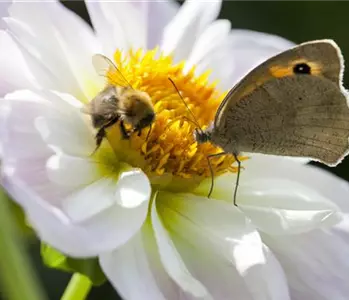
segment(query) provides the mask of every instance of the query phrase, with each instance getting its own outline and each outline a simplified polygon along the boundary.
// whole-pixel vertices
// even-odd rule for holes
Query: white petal
[[[26,63],[21,52],[18,48],[16,44],[7,32],[0,30],[0,66],[1,64],[0,73],[0,84],[1,82],[0,96],[4,95],[12,90],[18,89],[29,88],[37,87],[37,84]]]
[[[123,172],[118,179],[116,193],[117,203],[123,207],[128,208],[134,208],[140,205],[144,202],[149,200],[151,193],[151,188],[149,180],[145,174],[139,169],[131,169],[133,170]]]
[[[272,237],[263,234],[263,239],[273,251],[280,262],[287,275],[287,279],[290,287],[291,298],[295,300],[301,300],[305,299],[314,300],[334,300],[332,299],[344,300],[348,298],[349,292],[349,288],[348,284],[349,278],[349,263],[348,259],[349,253],[349,232],[347,226],[345,234],[339,234],[338,230],[328,230],[330,231],[318,230],[299,235]]]
[[[221,201],[187,195],[173,195],[169,193],[159,192],[156,203],[158,212],[164,225],[169,233],[173,243],[189,271],[205,286],[214,299],[230,299],[236,297],[240,299],[288,299],[287,285],[282,270],[273,256],[263,245],[258,233],[241,212],[233,206]],[[276,283],[275,278],[279,279]]]
[[[38,116],[47,114],[52,108],[49,102],[39,95],[33,92],[27,91],[19,91],[6,95],[6,98],[0,101],[0,107],[6,111],[3,116],[4,118],[4,124],[1,141],[3,150],[2,157],[2,169],[5,175],[14,180],[18,180],[22,181],[29,186],[42,197],[52,203],[56,203],[57,200],[71,191],[69,188],[58,188],[48,179],[46,169],[46,161],[53,153],[51,149],[45,144],[40,135],[35,128],[34,121]],[[22,204],[21,200],[26,201],[25,197],[16,200]]]
[[[138,48],[145,48],[147,35],[146,18],[145,11],[136,7],[133,3],[121,2],[86,1],[86,3],[94,26],[99,36],[103,43],[105,54],[111,57],[117,49],[127,50],[131,48],[137,49]]]
[[[244,182],[238,187],[237,203],[240,209],[244,211],[252,220],[255,225],[262,231],[271,234],[281,235],[309,231],[315,228],[331,226],[337,223],[341,220],[341,215],[337,206],[322,196],[314,190],[308,188],[296,182],[282,179],[278,179],[270,180],[263,178],[253,181],[241,176],[241,182]]]
[[[294,44],[280,37],[263,33],[246,30],[233,30],[227,39],[216,47],[200,61],[197,67],[197,71],[200,72],[210,69],[212,70],[211,79],[220,80],[220,87],[225,90],[230,89],[244,76],[255,67],[272,56],[293,46]]]
[[[90,160],[83,158],[71,156],[63,154],[57,154],[50,157],[46,164],[49,179],[53,182],[59,185],[76,187],[89,184],[98,179],[101,175],[98,169],[97,163],[92,160]]]
[[[62,206],[63,210],[71,220],[74,223],[80,223],[85,221],[99,213],[107,209],[112,207],[115,202],[115,198],[114,195],[116,183],[113,179],[101,179],[100,180],[90,184],[74,193],[69,196],[62,201]]]
[[[309,163],[311,160],[308,158],[301,157],[281,156],[267,155],[255,153],[243,153],[243,155],[245,155],[251,159],[244,161],[244,164],[248,164],[252,163],[253,165],[257,160],[258,162],[259,163],[268,164],[273,168],[277,168],[278,164],[284,162],[284,160],[294,163],[305,164]]]
[[[349,194],[349,184],[345,181],[327,171],[321,169],[321,168],[309,165],[303,165],[297,164],[287,159],[279,159],[275,160],[273,156],[266,159],[262,159],[258,156],[255,160],[254,155],[251,159],[243,162],[245,169],[241,174],[247,178],[255,179],[262,178],[273,180],[279,178],[283,178],[298,182],[316,191],[328,199],[334,202],[345,212],[349,213],[349,206],[348,202]]]
[[[170,238],[168,233],[164,227],[156,209],[155,204],[156,199],[152,204],[151,213],[151,218],[155,236],[157,244],[159,248],[160,258],[163,264],[165,269],[172,279],[186,292],[194,296],[199,298],[208,297],[207,289],[197,280],[190,273],[186,267],[174,245]]]
[[[34,119],[48,109],[39,96],[29,92],[18,92],[6,95],[5,99],[1,99],[0,104],[3,113],[1,117],[3,122],[1,143],[3,148],[3,155],[8,159],[15,159],[29,157],[40,157],[44,156],[50,152],[35,128],[34,123]]]
[[[102,254],[100,257],[100,263],[103,270],[110,281],[118,292],[124,299],[141,300],[173,300],[184,299],[184,294],[167,274],[159,258],[155,240],[150,224],[147,221],[143,226],[141,232],[138,233],[124,245],[109,253]]]
[[[50,137],[51,131],[55,132],[57,138],[64,144],[69,144],[70,153],[75,154],[83,154],[90,155],[95,147],[92,134],[89,127],[83,119],[80,111],[81,103],[74,98],[66,94],[62,94],[45,91],[36,91],[20,90],[9,94],[0,102],[0,106],[4,112],[3,116],[4,120],[4,138],[2,142],[5,146],[6,156],[15,158],[26,157],[37,157],[47,153],[48,147],[43,141],[36,128],[41,126],[44,138]],[[40,118],[49,118],[55,121],[59,118],[60,124],[54,123],[51,127],[45,123],[38,126],[35,121],[39,118],[39,123],[43,123]]]
[[[8,9],[11,4],[11,1],[1,1],[0,4],[0,29],[4,29],[6,28],[6,24],[3,22],[2,18],[8,16]]]
[[[222,46],[220,45],[225,42],[228,37],[231,27],[230,21],[226,20],[218,20],[213,22],[208,26],[198,39],[194,46],[192,51],[186,63],[185,70],[186,71],[190,70],[193,66],[199,63],[204,60],[206,55],[208,55]]]
[[[47,97],[46,99],[55,105],[56,110],[52,109],[50,113],[48,113],[41,117],[37,117],[35,121],[35,125],[37,129],[46,143],[68,154],[80,156],[90,156],[96,148],[93,134],[91,130],[91,126],[89,125],[81,112],[79,107],[75,107],[69,103],[72,100],[78,101],[68,95],[62,94],[56,95],[52,93],[47,93]]]
[[[166,27],[164,31],[163,40],[161,44],[161,49],[167,54],[173,54],[175,62],[188,58],[196,40],[210,23],[218,16],[221,6],[221,1],[212,1],[208,2],[196,1],[186,1],[182,6],[174,18]]]
[[[152,1],[142,2],[142,9],[146,12],[147,18],[146,25],[147,23],[147,48],[152,49],[160,44],[163,31],[165,27],[172,19],[178,11],[179,7],[176,1],[170,0],[158,0]]]
[[[22,182],[13,178],[9,180],[6,176],[2,182],[2,184],[14,199],[23,205],[29,222],[37,232],[40,238],[58,249],[73,256],[77,256],[82,255],[89,256],[98,255],[97,251],[91,250],[88,244],[93,242],[83,228],[69,226],[67,218],[57,209],[46,204]]]
[[[58,149],[60,149],[64,152],[69,154],[87,156],[92,154],[95,148],[95,143],[93,143],[93,138],[92,133],[85,129],[88,126],[83,127],[83,122],[81,122],[80,127],[74,126],[73,121],[79,121],[75,119],[63,118],[59,118],[59,116],[56,118],[51,118],[39,117],[35,120],[35,124],[37,129],[46,143],[53,146]],[[83,135],[79,134],[81,132],[85,133]],[[84,130],[78,130],[84,128]]]
[[[117,204],[115,204],[107,209],[84,220],[84,223],[74,224],[57,205],[53,206],[45,199],[40,198],[30,187],[17,178],[11,177],[5,177],[2,183],[12,196],[16,200],[23,204],[30,223],[36,231],[41,239],[61,251],[71,256],[84,257],[96,256],[102,252],[113,250],[128,241],[139,229],[142,225],[146,217],[148,210],[148,202],[144,202],[136,208],[124,208]],[[108,196],[109,190],[103,190],[103,194],[99,193],[95,200],[98,206],[99,197]],[[115,197],[115,188],[112,195]]]
[[[95,82],[94,86],[99,87],[102,81],[93,70],[91,62],[92,55],[101,51],[100,47],[97,40],[94,36],[91,28],[79,17],[58,2],[45,2],[35,3],[17,2],[10,7],[10,17],[6,21],[11,31],[25,50],[34,58],[42,62],[42,67],[49,74],[56,77],[55,86],[49,86],[49,88],[71,93],[85,100],[95,95],[95,89],[91,88],[91,84]],[[44,72],[37,72],[37,70],[32,70],[39,82],[46,86],[47,82]],[[79,31],[79,35],[75,34]]]

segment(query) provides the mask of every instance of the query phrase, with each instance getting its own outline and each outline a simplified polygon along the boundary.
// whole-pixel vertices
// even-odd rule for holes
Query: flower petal
[[[155,205],[155,201],[153,201],[151,211],[151,219],[157,244],[159,249],[160,258],[163,264],[165,269],[170,276],[184,291],[197,298],[202,298],[208,296],[206,288],[197,280],[190,273],[186,267],[174,245],[170,238],[168,233],[164,227],[156,209]]]
[[[117,185],[116,193],[117,203],[121,206],[127,208],[134,208],[140,206],[144,202],[149,200],[151,193],[151,188],[149,180],[147,176],[139,169],[133,169],[129,171],[122,172],[118,180]]]
[[[101,177],[101,175],[97,167],[97,163],[93,161],[78,157],[71,156],[63,154],[57,154],[50,157],[46,164],[49,179],[56,184],[64,186],[69,186],[76,187],[89,184],[95,181]]]
[[[210,23],[218,16],[221,6],[221,1],[214,0],[216,1],[205,2],[197,1],[188,1],[184,2],[174,19],[168,24],[164,30],[163,39],[161,44],[161,48],[165,54],[173,54],[174,60],[176,62],[187,58],[192,50],[196,40]]]
[[[81,223],[103,211],[107,209],[112,207],[115,201],[114,195],[115,185],[116,185],[115,181],[107,179],[100,179],[100,180],[90,184],[82,188],[69,196],[62,201],[62,208],[69,218],[73,223]]]
[[[8,9],[11,4],[11,1],[1,1],[0,4],[0,29],[2,29],[6,28],[6,26],[2,19],[3,18],[8,16]]]
[[[6,177],[2,180],[2,184],[14,199],[23,205],[28,221],[35,229],[41,239],[47,242],[55,248],[60,249],[64,252],[73,256],[77,256],[81,255],[90,256],[97,255],[97,252],[90,249],[89,244],[93,240],[89,237],[84,228],[73,227],[68,225],[68,220],[59,210],[44,203],[26,184],[14,177],[10,178]]]
[[[220,43],[216,44],[216,47],[212,47],[212,50],[197,64],[197,72],[200,73],[208,69],[212,70],[211,79],[220,80],[220,87],[225,90],[230,89],[244,76],[255,67],[272,56],[293,46],[294,44],[280,37],[273,35],[246,30],[233,30],[228,38]]]
[[[103,42],[105,53],[110,57],[112,57],[116,49],[120,49],[127,50],[131,48],[137,49],[138,48],[146,48],[146,16],[143,10],[138,8],[131,3],[122,2],[87,1],[86,4],[94,26],[98,35]]]
[[[309,165],[296,164],[292,161],[287,159],[279,159],[275,160],[273,156],[264,156],[267,158],[262,158],[262,155],[257,157],[254,155],[251,159],[243,162],[245,170],[241,172],[246,179],[242,179],[242,183],[249,178],[253,180],[260,178],[264,178],[272,181],[275,179],[282,178],[294,181],[302,184],[314,190],[315,190],[323,196],[335,202],[341,209],[347,213],[349,213],[349,204],[348,200],[349,196],[349,183],[318,167]]]
[[[125,244],[116,249],[112,252],[100,255],[100,263],[103,270],[112,284],[118,292],[124,299],[143,300],[173,300],[182,299],[183,293],[168,275],[164,269],[159,257],[154,236],[149,222],[146,222],[140,231]]]
[[[268,180],[264,178],[253,181],[241,176],[241,184],[238,189],[237,202],[238,206],[242,210],[251,218],[253,222],[260,230],[269,234],[274,234],[279,235],[299,233],[322,227],[331,226],[337,223],[341,220],[341,215],[337,206],[322,196],[314,190],[308,188],[298,183],[287,180],[281,179]]]
[[[10,180],[20,180],[29,186],[43,198],[52,203],[54,203],[67,193],[71,192],[71,188],[58,188],[48,179],[45,165],[48,158],[53,155],[53,151],[45,144],[35,127],[34,121],[38,116],[47,114],[53,109],[49,102],[39,95],[30,91],[17,91],[8,95],[0,101],[1,110],[5,110],[3,123],[1,143],[2,145],[2,167],[4,175]],[[14,199],[23,205],[22,200],[26,203],[26,197]]]
[[[282,270],[270,251],[263,246],[259,234],[241,212],[233,206],[225,202],[189,195],[176,195],[159,191],[156,204],[158,213],[170,237],[175,248],[191,274],[205,286],[214,299],[229,299],[238,296],[239,299],[288,299],[287,285]],[[280,280],[275,281],[276,277]]]
[[[31,92],[27,91],[18,91],[6,95],[5,99],[1,99],[0,103],[0,107],[3,113],[1,117],[3,122],[1,143],[3,148],[3,155],[8,159],[14,159],[30,157],[36,157],[36,158],[44,156],[50,152],[38,133],[35,128],[33,120],[39,115],[44,113],[48,108],[41,97]]]
[[[176,1],[168,0],[157,0],[153,1],[142,2],[143,9],[147,12],[147,45],[148,49],[152,49],[160,44],[162,35],[163,34],[163,30],[166,26],[173,18],[179,10],[179,6]]]
[[[27,56],[30,56],[32,61],[36,60],[36,65],[47,72],[38,72],[39,68],[31,69],[36,79],[45,87],[71,93],[79,98],[86,101],[95,95],[95,90],[102,85],[102,79],[94,72],[91,61],[92,55],[101,51],[99,44],[93,33],[91,28],[79,17],[56,1],[52,2],[29,3],[25,2],[16,2],[9,8],[10,16],[6,21],[12,34],[17,38],[17,42],[22,46],[22,52],[27,51]],[[49,74],[54,77],[53,86],[47,86],[48,82],[46,78]],[[76,33],[79,32],[78,39]],[[91,88],[92,84],[96,88]]]
[[[198,64],[203,60],[213,51],[217,50],[221,45],[221,44],[225,42],[228,37],[231,27],[230,21],[226,20],[218,20],[211,23],[203,32],[200,36],[195,44],[191,53],[187,61],[186,60],[185,72],[189,70],[194,66]]]
[[[308,233],[297,235],[272,237],[274,236],[263,235],[263,239],[273,251],[280,262],[287,275],[287,279],[290,287],[291,298],[295,300],[301,300],[305,299],[314,300],[348,299],[349,291],[348,283],[349,279],[349,263],[348,259],[349,253],[349,236],[348,225],[344,232],[339,233],[337,229],[325,230],[316,230]]]
[[[31,224],[41,239],[57,249],[68,255],[75,257],[86,257],[95,256],[103,252],[112,250],[128,241],[141,227],[146,217],[148,210],[148,200],[134,208],[127,208],[121,206],[114,201],[114,205],[98,213],[95,209],[89,216],[79,219],[80,223],[76,224],[70,220],[68,216],[59,208],[58,203],[54,206],[38,196],[33,189],[24,183],[18,178],[6,176],[2,183],[14,199],[23,204],[26,213]],[[85,193],[86,198],[82,199],[90,203],[95,199],[95,204],[94,208],[96,208],[101,197],[105,204],[105,197],[111,197],[115,199],[115,193],[116,185],[114,184],[113,188],[94,190],[94,193],[89,194]],[[82,212],[75,210],[74,212],[71,206],[69,213]],[[79,202],[80,208],[85,204]],[[79,216],[76,213],[74,217]],[[64,206],[67,207],[65,202]]]
[[[95,148],[95,143],[93,143],[93,137],[91,133],[81,124],[78,123],[79,120],[75,118],[70,118],[72,119],[57,116],[56,118],[51,118],[39,117],[35,120],[35,124],[37,129],[40,133],[42,137],[47,143],[49,145],[51,145],[57,149],[61,149],[64,152],[73,155],[78,155],[87,156],[92,154]],[[72,122],[73,120],[81,126],[73,126]],[[81,131],[82,135],[78,135]]]
[[[16,44],[8,33],[4,31],[0,30],[0,66],[1,64],[0,73],[0,97],[16,89],[23,89],[37,87],[35,80],[27,65],[21,52],[18,48]]]

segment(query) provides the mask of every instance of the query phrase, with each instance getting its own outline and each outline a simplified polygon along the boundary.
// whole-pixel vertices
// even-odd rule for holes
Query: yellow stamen
[[[181,93],[183,98],[196,117],[198,122],[204,130],[213,120],[217,109],[225,94],[220,92],[216,89],[216,83],[208,83],[209,72],[196,76],[194,67],[186,75],[183,71],[184,63],[174,64],[170,56],[159,55],[158,50],[154,49],[143,54],[142,50],[130,51],[124,56],[117,50],[114,56],[114,61],[124,76],[134,89],[140,90],[148,93],[152,100],[156,114],[156,119],[152,127],[149,137],[147,138],[149,128],[143,130],[141,135],[133,134],[129,140],[122,140],[118,123],[107,130],[107,138],[119,160],[123,161],[135,167],[140,167],[149,177],[152,183],[161,187],[183,189],[191,188],[204,179],[211,176],[207,160],[208,155],[223,151],[209,143],[199,144],[194,140],[193,133],[196,126],[182,117],[192,119],[185,106],[168,78],[172,79]],[[231,166],[235,160],[231,154],[210,159],[215,176],[231,171],[236,172],[236,168]],[[109,71],[107,75],[109,84],[117,84],[117,75]]]

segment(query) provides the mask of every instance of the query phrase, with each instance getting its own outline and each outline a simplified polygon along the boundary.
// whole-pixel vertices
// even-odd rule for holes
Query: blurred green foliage
[[[101,269],[97,258],[83,259],[77,259],[65,256],[65,255],[45,243],[41,243],[41,256],[46,266],[59,270],[68,272],[73,273],[77,272],[84,275],[89,278],[93,285],[98,286],[102,285],[106,281],[106,277]]]

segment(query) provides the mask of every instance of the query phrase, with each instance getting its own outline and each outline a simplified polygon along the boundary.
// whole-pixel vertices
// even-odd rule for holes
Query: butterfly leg
[[[214,174],[210,160],[210,159],[214,157],[217,157],[228,154],[224,152],[221,152],[219,153],[209,155],[206,157],[208,164],[211,176],[211,184],[209,192],[207,197],[210,198],[211,195],[214,187]]]
[[[214,175],[210,159],[214,157],[217,157],[228,154],[224,152],[220,152],[220,153],[209,155],[208,154],[207,159],[211,175],[211,186],[208,194],[208,198],[209,198],[213,190],[214,186]],[[233,154],[234,158],[238,165],[238,170],[236,182],[235,189],[234,188],[233,202],[235,206],[238,206],[236,202],[237,192],[239,184],[240,176],[241,165],[241,161],[238,159],[238,155],[234,153]]]
[[[236,202],[237,192],[239,184],[240,176],[241,166],[241,162],[238,158],[238,155],[234,153],[233,154],[234,158],[238,165],[238,170],[237,174],[236,183],[234,191],[233,202],[235,206],[237,206]]]

